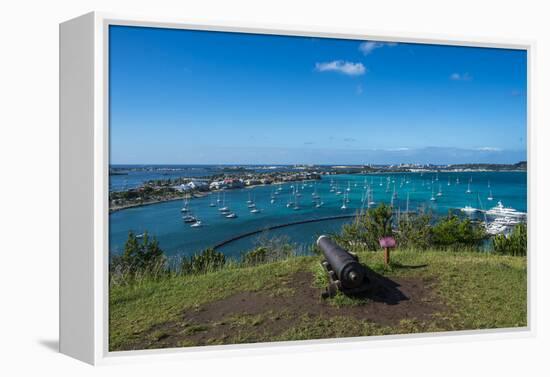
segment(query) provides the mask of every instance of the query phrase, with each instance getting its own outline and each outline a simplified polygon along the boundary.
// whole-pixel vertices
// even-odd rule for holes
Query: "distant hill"
[[[487,163],[469,164],[457,164],[449,165],[447,169],[468,169],[491,170],[502,171],[523,170],[527,170],[527,161],[521,161],[514,164],[491,164]]]

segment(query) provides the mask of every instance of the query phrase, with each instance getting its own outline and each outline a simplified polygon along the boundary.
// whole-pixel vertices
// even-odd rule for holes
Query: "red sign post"
[[[385,249],[384,250],[384,262],[386,266],[388,266],[390,262],[390,249],[397,247],[396,246],[396,240],[392,237],[384,237],[379,239],[380,246]]]

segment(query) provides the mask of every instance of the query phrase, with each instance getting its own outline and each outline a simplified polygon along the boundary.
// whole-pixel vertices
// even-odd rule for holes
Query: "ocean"
[[[189,210],[203,222],[204,226],[195,229],[183,222],[181,210],[184,204],[181,200],[137,207],[114,212],[109,215],[109,238],[110,252],[115,254],[122,253],[129,231],[140,233],[147,232],[158,239],[161,248],[170,256],[179,255],[185,257],[239,235],[268,227],[312,219],[355,214],[361,207],[365,184],[372,188],[373,200],[378,204],[382,202],[389,204],[392,200],[394,188],[398,198],[394,200],[394,207],[406,211],[408,194],[408,210],[413,211],[422,207],[440,216],[468,205],[476,208],[489,209],[501,201],[506,206],[527,213],[527,174],[523,172],[487,172],[431,173],[358,174],[322,176],[321,181],[285,183],[273,204],[270,199],[280,185],[269,185],[225,191],[225,203],[238,217],[234,219],[228,219],[221,215],[216,207],[208,206],[218,198],[217,193],[190,200]],[[319,235],[336,232],[350,219],[338,219],[284,227],[243,238],[222,246],[219,250],[230,257],[239,257],[242,252],[252,249],[264,238],[283,237],[305,252]],[[296,185],[301,193],[298,210],[285,206],[291,196],[292,185]],[[330,192],[331,179],[343,194],[349,186],[349,202],[343,210],[343,196]],[[249,198],[253,199],[261,212],[254,215],[246,205]],[[321,208],[316,208],[312,198],[315,190],[324,204]],[[150,173],[145,177],[131,176],[137,186],[141,180],[152,179]],[[111,181],[120,182],[121,176],[111,176]],[[196,169],[197,176],[204,176],[204,170]],[[189,176],[189,172],[178,172],[182,176]],[[430,201],[433,192],[436,201]],[[494,199],[488,200],[490,191]],[[442,196],[436,196],[440,189]]]

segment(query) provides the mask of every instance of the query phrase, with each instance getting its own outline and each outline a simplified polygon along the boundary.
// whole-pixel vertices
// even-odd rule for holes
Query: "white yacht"
[[[479,210],[475,208],[470,206],[471,205],[466,205],[466,206],[460,209],[463,212],[469,213],[473,213],[478,211]]]
[[[507,217],[505,216],[512,217],[522,217],[526,216],[526,213],[520,212],[513,208],[504,206],[501,201],[498,201],[497,206],[494,207],[486,211],[486,214],[492,216]]]
[[[493,191],[489,190],[489,197],[488,195],[487,200],[492,201],[494,199],[492,193],[492,192]]]
[[[234,213],[232,212],[228,214],[224,217],[231,219],[237,218],[237,215]]]
[[[253,208],[250,212],[254,214],[260,213],[261,211],[261,210],[257,208]]]

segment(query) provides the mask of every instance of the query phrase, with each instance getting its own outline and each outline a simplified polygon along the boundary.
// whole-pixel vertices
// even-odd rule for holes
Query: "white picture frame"
[[[522,40],[499,40],[483,38],[465,38],[414,33],[393,33],[358,30],[318,28],[303,26],[260,25],[221,22],[207,23],[156,18],[149,18],[93,12],[60,24],[60,352],[91,364],[102,364],[151,359],[192,357],[196,358],[259,354],[377,346],[389,343],[405,344],[409,343],[440,342],[534,336],[535,324],[532,295],[536,259],[531,234],[533,227],[529,226],[528,271],[528,326],[524,328],[465,331],[447,333],[348,338],[242,345],[212,346],[136,351],[108,352],[108,205],[109,135],[108,126],[108,26],[122,25],[283,35],[324,37],[360,40],[405,42],[465,46],[524,49],[527,53],[528,79],[528,140],[528,219],[534,219],[536,210],[531,201],[535,188],[533,182],[532,104],[533,62],[534,42]]]

